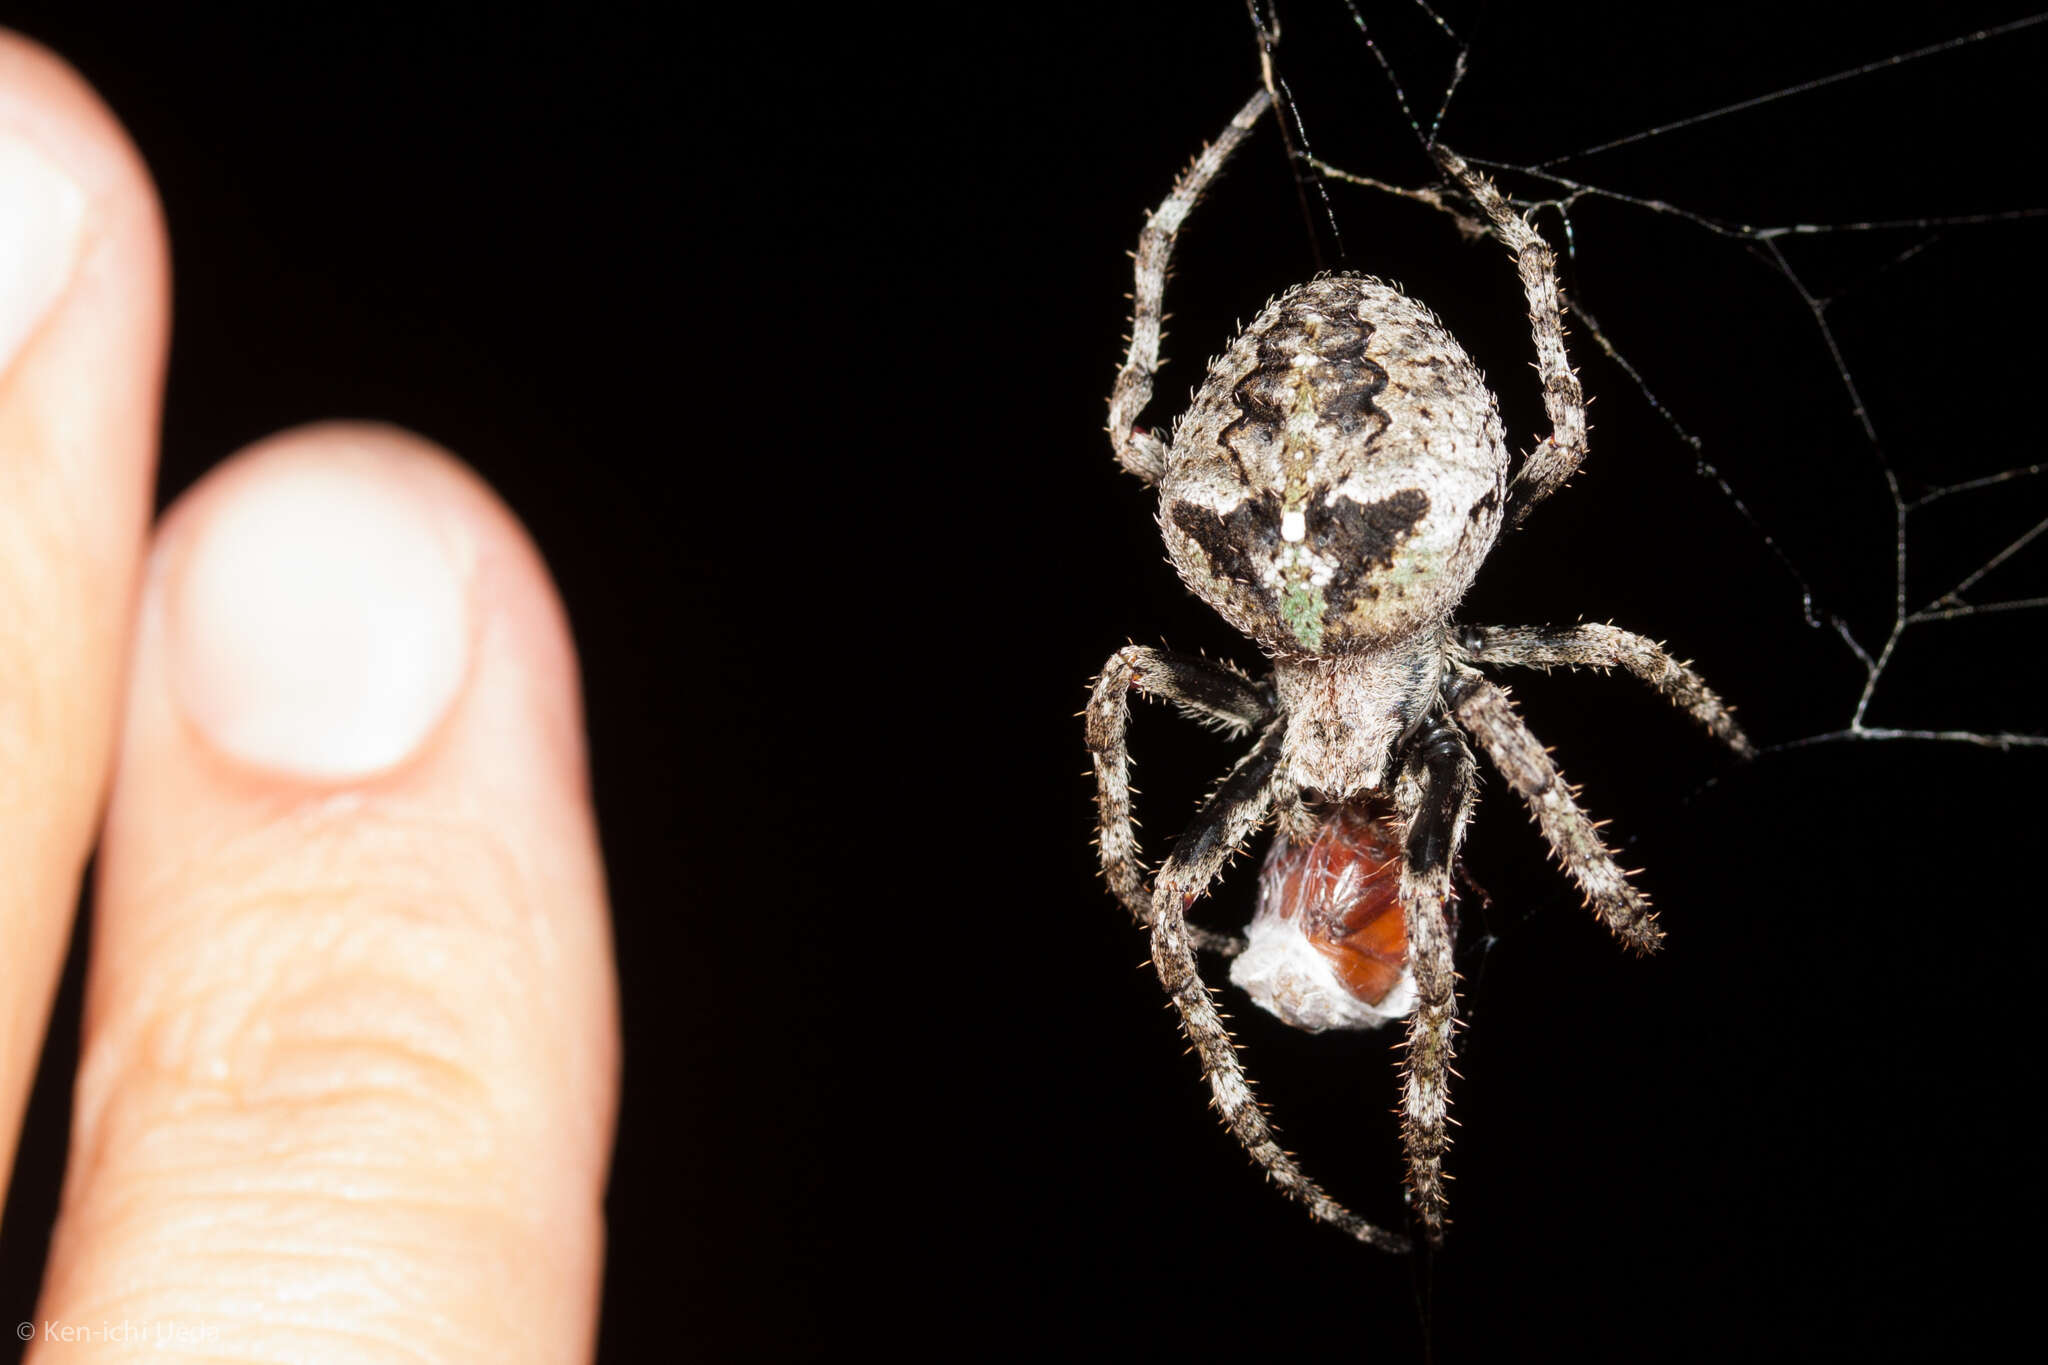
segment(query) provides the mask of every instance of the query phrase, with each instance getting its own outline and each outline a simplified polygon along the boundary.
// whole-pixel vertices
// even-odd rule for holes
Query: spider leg
[[[1492,183],[1448,148],[1438,143],[1431,149],[1441,169],[1460,184],[1492,222],[1496,235],[1515,254],[1526,297],[1546,411],[1553,430],[1527,457],[1508,488],[1508,525],[1519,525],[1535,505],[1562,486],[1584,459],[1587,445],[1586,402],[1566,350],[1555,255],[1536,229],[1510,207]]]
[[[1135,251],[1135,274],[1129,350],[1110,397],[1108,427],[1116,457],[1123,467],[1149,484],[1157,483],[1165,471],[1167,446],[1158,436],[1135,425],[1150,400],[1159,363],[1165,282],[1177,233],[1199,199],[1272,102],[1270,94],[1262,89],[1243,106],[1217,140],[1203,151],[1180,176],[1166,199],[1149,216]]]
[[[1409,962],[1416,988],[1416,1007],[1409,1020],[1404,1087],[1404,1137],[1414,1209],[1430,1245],[1441,1244],[1447,1200],[1441,1161],[1448,1144],[1448,1094],[1456,1013],[1453,937],[1448,914],[1454,865],[1472,804],[1474,769],[1472,755],[1454,728],[1441,718],[1432,720],[1407,746],[1406,759],[1395,792],[1397,806],[1408,824],[1401,883]]]
[[[1663,938],[1647,899],[1633,887],[1599,836],[1598,827],[1577,804],[1560,771],[1514,710],[1507,692],[1464,665],[1454,664],[1446,694],[1457,722],[1476,738],[1492,762],[1527,807],[1567,874],[1580,888],[1594,912],[1620,940],[1641,952],[1655,951]]]
[[[1588,624],[1566,629],[1535,627],[1468,627],[1461,636],[1468,661],[1550,669],[1558,666],[1626,669],[1693,717],[1713,736],[1743,758],[1753,757],[1755,749],[1733,718],[1732,709],[1685,663],[1672,657],[1661,644],[1607,624]]]
[[[1159,873],[1151,920],[1153,964],[1176,1007],[1184,1030],[1200,1060],[1216,1108],[1231,1133],[1285,1194],[1307,1205],[1312,1217],[1335,1225],[1359,1240],[1390,1253],[1410,1249],[1405,1238],[1365,1221],[1329,1197],[1278,1144],[1251,1089],[1236,1048],[1197,965],[1185,911],[1212,883],[1229,856],[1258,828],[1272,805],[1272,782],[1281,751],[1286,722],[1277,720],[1266,729],[1257,746],[1237,763],[1195,819]]]
[[[1104,875],[1114,893],[1142,926],[1152,922],[1153,891],[1147,886],[1133,819],[1126,738],[1131,690],[1174,703],[1182,710],[1238,736],[1266,726],[1273,718],[1272,708],[1260,689],[1237,671],[1209,660],[1131,645],[1111,656],[1096,681],[1086,713],[1086,739],[1096,774],[1100,856]],[[1243,940],[1190,926],[1197,947],[1233,956],[1243,948]]]

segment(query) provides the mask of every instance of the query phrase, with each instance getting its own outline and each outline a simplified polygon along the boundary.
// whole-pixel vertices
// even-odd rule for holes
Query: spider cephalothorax
[[[1139,237],[1131,348],[1110,401],[1112,441],[1123,467],[1160,488],[1160,522],[1170,557],[1186,585],[1272,658],[1266,683],[1206,660],[1130,646],[1109,658],[1086,715],[1097,777],[1102,864],[1113,891],[1151,932],[1153,962],[1182,1019],[1226,1124],[1284,1190],[1363,1241],[1394,1251],[1409,1243],[1332,1202],[1274,1141],[1193,957],[1199,947],[1232,956],[1231,978],[1264,1008],[1301,1029],[1370,1028],[1406,1016],[1405,1139],[1414,1212],[1430,1242],[1440,1239],[1453,1018],[1452,876],[1473,796],[1472,736],[1523,802],[1594,910],[1625,943],[1647,952],[1660,938],[1646,900],[1630,885],[1542,747],[1478,665],[1622,667],[1649,682],[1740,754],[1749,747],[1726,707],[1698,677],[1652,642],[1606,625],[1563,629],[1456,627],[1450,618],[1499,533],[1563,483],[1585,456],[1585,401],[1565,353],[1554,258],[1540,236],[1450,150],[1433,148],[1440,168],[1482,211],[1519,260],[1552,430],[1512,475],[1495,399],[1470,359],[1428,310],[1375,278],[1329,275],[1283,293],[1218,358],[1168,444],[1134,423],[1152,394],[1166,269],[1174,237],[1199,196],[1271,103],[1261,91],[1182,177]],[[1257,742],[1226,776],[1148,887],[1131,822],[1125,735],[1131,690],[1170,700]],[[1245,941],[1189,926],[1184,913],[1269,815],[1278,825]]]

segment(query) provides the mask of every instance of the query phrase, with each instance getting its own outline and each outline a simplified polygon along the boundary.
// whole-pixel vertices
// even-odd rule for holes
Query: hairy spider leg
[[[1566,350],[1555,255],[1539,233],[1503,199],[1496,188],[1449,148],[1437,143],[1431,150],[1440,167],[1463,187],[1492,221],[1496,235],[1514,253],[1530,311],[1529,315],[1546,413],[1553,430],[1525,459],[1509,485],[1507,527],[1517,526],[1537,504],[1561,487],[1583,461],[1587,448],[1586,401]]]
[[[1285,732],[1284,720],[1268,726],[1257,745],[1236,764],[1193,821],[1158,874],[1152,918],[1152,960],[1211,1087],[1214,1106],[1230,1132],[1284,1193],[1306,1205],[1310,1214],[1379,1249],[1394,1252],[1411,1249],[1407,1239],[1371,1223],[1342,1206],[1312,1181],[1276,1140],[1251,1089],[1234,1042],[1199,971],[1184,913],[1209,888],[1227,859],[1261,825],[1273,802],[1272,784]]]
[[[1671,656],[1660,643],[1607,624],[1583,624],[1572,628],[1522,627],[1464,627],[1460,643],[1470,663],[1530,667],[1546,670],[1556,667],[1607,669],[1619,667],[1643,681],[1703,726],[1711,736],[1743,758],[1754,757],[1754,748],[1734,719],[1732,710],[1688,664]]]
[[[1466,666],[1454,665],[1447,697],[1458,723],[1476,738],[1493,764],[1528,809],[1566,874],[1579,886],[1590,908],[1620,941],[1641,953],[1658,950],[1663,936],[1646,896],[1633,886],[1600,837],[1597,825],[1577,804],[1561,772],[1515,710],[1506,691]]]
[[[1129,695],[1132,691],[1172,703],[1187,714],[1239,736],[1268,726],[1275,716],[1266,692],[1233,669],[1206,659],[1130,645],[1109,657],[1095,683],[1086,712],[1086,736],[1097,781],[1098,847],[1103,875],[1118,899],[1141,925],[1151,924],[1153,893],[1146,881],[1132,810],[1128,751]],[[1192,926],[1188,928],[1197,948],[1234,956],[1244,946],[1241,939]]]
[[[1431,1246],[1441,1244],[1447,1204],[1442,1163],[1448,1144],[1448,1095],[1456,1018],[1454,940],[1449,913],[1453,868],[1473,803],[1474,761],[1462,738],[1447,721],[1435,716],[1409,742],[1394,796],[1407,828],[1401,882],[1410,967],[1415,980],[1416,1006],[1409,1020],[1404,1075],[1403,1132],[1414,1212]]]
[[[1108,428],[1118,463],[1149,484],[1156,484],[1165,473],[1167,446],[1151,431],[1135,426],[1153,394],[1153,377],[1160,365],[1165,285],[1177,234],[1203,194],[1273,101],[1263,88],[1242,107],[1218,139],[1199,154],[1177,180],[1167,198],[1148,217],[1136,248],[1131,329],[1127,354],[1111,393]]]

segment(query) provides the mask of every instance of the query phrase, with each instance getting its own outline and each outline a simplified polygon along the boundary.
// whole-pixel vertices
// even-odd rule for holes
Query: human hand
[[[0,34],[0,866],[0,1147],[12,1154],[87,854],[99,843],[96,907],[69,1170],[30,1347],[32,1358],[127,1358],[138,1342],[213,1358],[567,1359],[590,1350],[619,1055],[608,915],[587,788],[575,660],[560,605],[537,554],[507,510],[464,468],[417,438],[386,428],[332,425],[289,431],[233,457],[148,527],[170,288],[164,230],[147,175],[116,122],[74,72],[25,40]]]

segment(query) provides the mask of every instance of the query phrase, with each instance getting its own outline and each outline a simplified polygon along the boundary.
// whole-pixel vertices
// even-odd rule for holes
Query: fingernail
[[[311,780],[357,779],[392,767],[407,759],[439,722],[463,684],[470,648],[469,576],[473,550],[461,527],[440,511],[402,465],[367,455],[360,459],[325,457],[318,464],[277,459],[243,474],[202,516],[168,568],[165,603],[171,683],[184,710],[213,746],[246,763]]]
[[[0,133],[0,373],[4,373],[65,288],[74,266],[86,202],[82,190],[39,150],[14,134]]]

